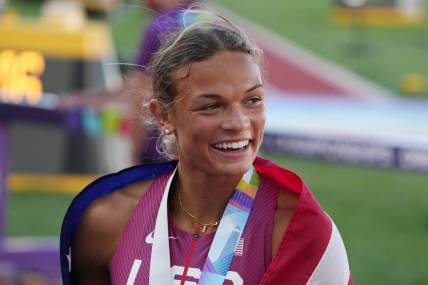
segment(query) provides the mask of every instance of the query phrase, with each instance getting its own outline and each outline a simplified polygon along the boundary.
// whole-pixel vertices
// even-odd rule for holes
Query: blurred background
[[[203,3],[244,27],[264,51],[264,66],[268,88],[266,131],[262,154],[296,172],[304,178],[322,205],[335,221],[344,240],[356,284],[382,284],[419,285],[428,284],[428,34],[427,0],[247,0],[243,1],[215,0]],[[138,108],[146,79],[145,71],[135,66],[138,55],[147,40],[144,30],[156,14],[147,1],[91,0],[80,1],[0,0],[0,284],[59,284],[58,241],[62,218],[74,195],[97,177],[139,163],[142,152],[133,147],[152,135],[143,125]]]

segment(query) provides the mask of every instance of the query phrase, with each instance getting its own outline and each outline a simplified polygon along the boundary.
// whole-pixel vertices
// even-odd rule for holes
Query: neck
[[[189,232],[193,232],[196,224],[195,221],[186,211],[190,212],[198,220],[203,223],[213,223],[218,220],[220,220],[229,199],[235,187],[241,178],[241,176],[225,176],[215,177],[199,172],[192,171],[179,163],[178,168],[178,178],[176,182],[176,190],[180,195],[182,206],[187,210],[185,211],[180,207],[178,195],[173,195],[172,199],[174,222],[178,227]],[[212,232],[215,227],[210,227],[206,232]]]

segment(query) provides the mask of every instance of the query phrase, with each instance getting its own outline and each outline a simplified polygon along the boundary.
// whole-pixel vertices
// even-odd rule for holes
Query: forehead
[[[260,69],[252,56],[244,52],[232,51],[225,51],[203,61],[193,63],[189,66],[178,69],[174,74],[176,81],[177,96],[184,95],[188,96],[197,95],[200,93],[215,93],[221,95],[226,95],[230,93],[236,94],[247,90],[257,84],[262,84],[262,79]],[[179,78],[185,78],[180,80]]]

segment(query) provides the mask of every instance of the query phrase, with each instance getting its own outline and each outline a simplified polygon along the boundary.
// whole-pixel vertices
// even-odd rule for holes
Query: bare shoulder
[[[274,225],[273,233],[272,246],[272,252],[274,256],[279,246],[283,236],[285,233],[290,221],[292,216],[297,208],[299,200],[299,195],[289,190],[280,190],[278,194],[277,205],[276,205]]]
[[[73,240],[72,259],[72,275],[73,281],[77,284],[85,284],[103,282],[108,280],[108,267],[116,247],[137,203],[148,189],[153,180],[148,180],[131,184],[108,195],[97,199],[88,207],[81,220]],[[100,276],[100,280],[94,280],[94,276]],[[90,276],[91,281],[85,281]]]

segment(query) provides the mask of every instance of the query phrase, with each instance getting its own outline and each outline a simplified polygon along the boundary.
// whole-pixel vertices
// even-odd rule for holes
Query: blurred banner
[[[374,26],[406,26],[423,25],[425,17],[424,2],[421,0],[335,0],[332,9],[332,18],[339,24],[356,24]]]

